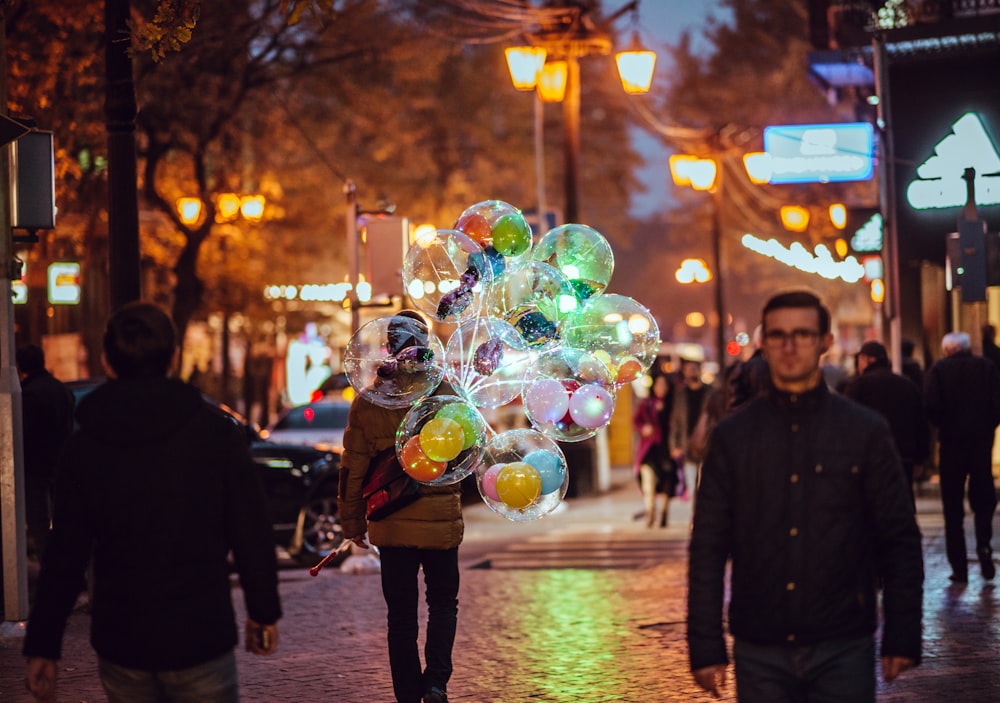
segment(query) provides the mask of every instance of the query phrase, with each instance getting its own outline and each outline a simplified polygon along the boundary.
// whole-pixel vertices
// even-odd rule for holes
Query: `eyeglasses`
[[[764,335],[764,340],[768,344],[775,347],[782,347],[789,341],[793,342],[795,346],[808,346],[816,343],[821,333],[815,330],[803,329],[799,328],[788,332],[781,330],[768,330]]]

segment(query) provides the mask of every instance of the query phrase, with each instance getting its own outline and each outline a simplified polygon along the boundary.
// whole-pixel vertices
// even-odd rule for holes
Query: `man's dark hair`
[[[901,341],[901,352],[904,357],[908,357],[912,356],[915,350],[915,344],[913,340],[904,337]]]
[[[17,349],[15,355],[15,360],[17,368],[20,372],[29,375],[41,372],[45,370],[45,359],[44,352],[41,347],[33,344],[27,344]]]
[[[177,333],[171,318],[163,309],[152,303],[136,301],[124,305],[115,312],[108,321],[103,339],[104,352],[109,365],[117,376],[123,378],[144,378],[165,377],[169,370],[177,342]]]
[[[820,334],[827,334],[830,330],[830,315],[829,311],[815,294],[807,291],[790,291],[775,295],[767,301],[762,311],[761,319],[763,327],[766,331],[765,319],[767,314],[775,310],[789,308],[811,308],[817,310],[820,330]]]

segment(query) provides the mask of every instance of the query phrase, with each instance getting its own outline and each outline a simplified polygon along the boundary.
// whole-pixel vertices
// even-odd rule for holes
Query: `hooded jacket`
[[[365,515],[365,505],[362,488],[370,460],[381,451],[395,444],[397,430],[410,408],[392,409],[375,405],[359,394],[352,403],[344,436],[344,452],[341,462],[339,508],[343,533],[349,538],[368,533],[371,543],[378,546],[448,549],[459,546],[463,537],[464,527],[461,508],[460,484],[440,485],[421,485],[421,498],[379,521],[367,522]]]
[[[229,418],[204,401],[196,389],[173,378],[110,380],[81,400],[76,414],[80,428],[69,439],[58,461],[54,492],[53,530],[41,570],[35,606],[31,612],[23,649],[25,655],[59,659],[61,638],[89,560],[93,558],[91,642],[98,655],[120,666],[143,670],[171,670],[191,667],[221,656],[236,646],[237,636],[227,555],[231,552],[242,588],[249,617],[262,624],[273,624],[281,616],[273,539],[262,487],[248,451],[247,437]]]
[[[920,534],[910,496],[886,421],[874,412],[831,392],[823,384],[801,395],[771,390],[720,422],[714,430],[701,474],[689,552],[688,638],[692,670],[728,662],[722,627],[724,580],[727,560],[732,562],[729,628],[735,638],[763,645],[805,645],[842,637],[856,637],[874,633],[877,623],[877,585],[881,579],[884,620],[882,656],[904,656],[920,662],[923,565]]]

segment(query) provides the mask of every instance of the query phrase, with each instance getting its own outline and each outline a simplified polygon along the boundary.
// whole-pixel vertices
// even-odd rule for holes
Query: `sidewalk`
[[[709,701],[691,682],[684,639],[686,552],[691,503],[672,500],[669,528],[649,528],[632,518],[641,508],[641,497],[628,469],[615,469],[610,493],[566,500],[566,507],[539,521],[512,524],[479,503],[466,508],[467,537],[462,549],[459,624],[449,696],[454,703],[563,703]],[[243,703],[281,703],[323,700],[350,703],[388,703],[393,700],[384,641],[385,613],[378,575],[325,572],[313,579],[305,569],[288,569],[280,575],[285,616],[281,622],[279,653],[265,659],[238,651]],[[994,584],[983,582],[973,561],[968,586],[951,585],[943,544],[943,524],[937,497],[919,497],[918,514],[925,545],[924,665],[879,690],[879,702],[959,700],[1000,701],[1000,609]],[[89,703],[104,701],[87,636],[89,617],[80,610],[70,619],[60,668],[60,700]],[[0,638],[0,701],[26,703],[19,638]],[[538,568],[537,558],[558,564],[580,552],[589,556],[589,568]],[[633,555],[644,555],[642,565],[632,565]],[[732,683],[724,700],[736,700]]]

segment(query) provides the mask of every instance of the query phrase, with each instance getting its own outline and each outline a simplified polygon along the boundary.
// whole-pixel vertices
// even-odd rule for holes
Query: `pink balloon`
[[[613,397],[603,386],[596,384],[585,384],[575,391],[569,399],[569,408],[570,416],[577,425],[586,429],[598,429],[609,422],[613,409]]]
[[[543,379],[529,384],[524,396],[526,410],[534,421],[542,423],[555,423],[564,417],[569,406],[570,397],[562,383],[553,379]]]
[[[499,463],[493,465],[483,473],[481,481],[481,490],[484,495],[492,501],[501,502],[496,487],[497,478],[500,472],[506,465],[505,463]]]

